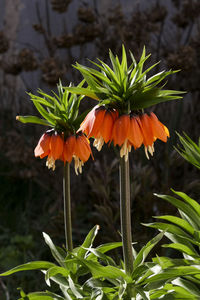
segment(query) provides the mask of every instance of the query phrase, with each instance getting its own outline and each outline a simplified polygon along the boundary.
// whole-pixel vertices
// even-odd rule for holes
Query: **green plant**
[[[66,248],[60,248],[55,246],[48,235],[44,233],[44,238],[51,250],[52,254],[58,265],[47,261],[37,261],[24,264],[0,275],[5,276],[24,270],[40,270],[45,273],[45,278],[47,285],[51,280],[58,284],[62,296],[56,287],[54,291],[45,291],[26,294],[20,289],[21,299],[103,299],[124,299],[147,300],[153,298],[157,289],[163,290],[169,279],[159,275],[160,267],[157,262],[146,262],[146,258],[151,250],[161,239],[164,233],[160,233],[152,239],[137,253],[133,247],[131,227],[130,180],[129,169],[129,153],[134,146],[135,150],[144,144],[146,156],[149,160],[148,152],[153,156],[154,148],[154,142],[159,139],[166,143],[170,132],[158,119],[154,113],[144,113],[144,109],[158,103],[180,98],[183,92],[163,89],[163,85],[159,85],[166,77],[175,71],[161,72],[147,79],[146,75],[156,64],[144,71],[143,66],[148,57],[144,49],[138,64],[131,53],[132,65],[128,67],[125,49],[122,46],[122,62],[110,52],[110,57],[113,69],[109,68],[105,63],[101,62],[102,66],[95,64],[100,68],[101,72],[83,66],[77,65],[89,87],[82,88],[84,81],[77,87],[69,87],[64,89],[60,83],[58,87],[58,95],[51,96],[39,90],[41,97],[30,94],[32,100],[43,119],[32,116],[17,116],[18,120],[24,123],[35,123],[53,127],[43,134],[35,150],[35,156],[42,158],[47,157],[47,167],[55,170],[55,161],[59,159],[64,162],[64,211]],[[99,151],[104,142],[113,142],[119,159],[120,181],[120,210],[122,243],[104,244],[95,248],[91,247],[98,230],[98,225],[89,232],[81,247],[73,248],[72,237],[70,186],[70,164],[73,158],[75,162],[75,171],[81,173],[83,164],[92,155],[88,140],[85,135],[96,138],[94,144]],[[80,102],[83,96],[89,96],[100,101],[97,105],[93,108],[85,118],[78,129],[82,116],[78,118],[78,110]],[[111,256],[106,256],[106,252],[122,245],[123,259],[118,265]],[[76,94],[82,94],[78,98]],[[159,280],[153,280],[159,276]],[[69,92],[76,93],[70,95]]]
[[[109,243],[101,245],[95,248],[92,245],[97,234],[99,227],[95,226],[89,233],[81,246],[73,249],[71,253],[62,248],[56,247],[48,235],[43,233],[44,238],[52,253],[53,257],[57,264],[46,261],[33,261],[16,267],[0,275],[7,276],[21,271],[34,270],[39,270],[44,273],[46,283],[50,288],[53,282],[57,284],[62,294],[58,294],[58,288],[54,287],[55,293],[48,290],[26,294],[21,288],[20,291],[21,298],[18,300],[27,299],[86,299],[131,299],[128,297],[133,297],[133,299],[148,299],[153,292],[151,285],[152,278],[157,274],[157,263],[151,262],[145,262],[146,258],[155,245],[161,240],[163,233],[159,234],[146,244],[137,254],[134,249],[134,272],[130,275],[126,274],[124,268],[124,263],[117,265],[111,256],[106,255],[107,252],[122,246],[122,242],[114,243]]]
[[[174,196],[166,195],[155,195],[158,197],[170,203],[178,209],[178,216],[166,215],[156,217],[159,221],[155,223],[146,224],[147,226],[158,229],[159,231],[164,232],[164,234],[172,243],[162,245],[162,247],[179,251],[182,254],[183,258],[173,259],[166,257],[157,257],[152,260],[160,265],[160,272],[157,276],[157,280],[163,276],[168,277],[171,281],[175,283],[177,291],[182,289],[186,289],[186,293],[183,299],[199,299],[200,291],[200,221],[200,204],[195,200],[184,193],[172,190]],[[189,162],[193,164],[199,169],[199,159],[200,147],[196,144],[185,134],[185,138],[178,134],[180,141],[185,149],[178,148],[178,152]],[[169,284],[164,288],[169,291],[171,290],[171,285]],[[164,223],[160,220],[166,221]],[[156,276],[152,279],[155,280]]]
[[[186,133],[184,133],[184,137],[177,133],[178,137],[183,147],[182,149],[180,145],[176,149],[181,156],[190,163],[194,165],[196,168],[200,169],[200,137],[197,145],[194,141],[193,142],[190,138]]]

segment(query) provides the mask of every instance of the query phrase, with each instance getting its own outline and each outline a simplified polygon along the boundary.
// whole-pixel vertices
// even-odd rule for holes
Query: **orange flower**
[[[164,142],[167,142],[167,137],[169,137],[169,132],[167,128],[161,123],[153,112],[149,114],[134,114],[132,113],[119,115],[118,111],[114,109],[108,109],[104,106],[99,106],[97,105],[90,111],[82,123],[81,123],[79,131],[83,131],[87,136],[88,138],[93,137],[94,141],[93,145],[100,151],[104,143],[107,143],[113,141],[114,146],[120,146],[120,155],[121,157],[125,156],[126,161],[128,158],[128,154],[131,150],[132,146],[136,149],[140,147],[143,143],[145,148],[145,153],[148,159],[149,159],[148,151],[152,156],[154,152],[154,142],[158,139]]]
[[[81,174],[82,172],[82,167],[87,160],[89,159],[90,155],[93,157],[92,154],[91,147],[90,149],[89,141],[83,133],[80,132],[76,135],[72,135],[66,139],[63,152],[63,158],[64,164],[67,160],[69,163],[73,160],[71,159],[74,158],[75,166],[75,171],[78,176],[78,170]]]
[[[55,170],[55,161],[58,159],[62,160],[65,164],[67,160],[67,162],[71,163],[73,157],[74,158],[75,164],[75,171],[78,176],[78,169],[81,174],[82,170],[82,167],[87,160],[89,159],[90,155],[93,157],[89,143],[89,141],[84,134],[80,132],[76,135],[71,135],[64,141],[63,137],[56,132],[48,131],[43,134],[38,143],[36,147],[34,152],[36,157],[45,158],[43,157],[48,156],[46,164],[48,168]]]
[[[112,109],[106,109],[105,106],[99,106],[97,105],[90,111],[82,123],[81,123],[79,131],[81,130],[82,131],[86,134],[88,138],[93,137],[94,137],[94,146],[100,151],[104,143],[108,143],[108,141],[110,141],[112,133],[113,126],[115,121],[118,116],[118,112],[116,110]]]
[[[50,149],[49,147],[51,136],[48,132],[45,132],[41,137],[34,151],[35,156],[38,157],[42,158],[46,156],[50,153]]]
[[[36,157],[40,156],[40,158],[42,158],[46,156],[48,156],[47,160],[46,165],[50,170],[51,167],[54,171],[55,169],[55,161],[60,158],[63,152],[64,141],[63,139],[57,132],[47,131],[47,132],[43,134],[38,143],[34,151]]]
[[[115,122],[113,127],[111,140],[113,141],[114,145],[118,145],[121,147],[120,152],[121,157],[125,156],[125,160],[129,159],[128,158],[128,154],[131,150],[132,145],[136,149],[140,147],[143,143],[145,147],[145,154],[149,160],[148,152],[153,156],[154,148],[154,142],[158,139],[162,140],[163,142],[167,142],[167,137],[169,137],[169,132],[167,128],[160,122],[154,113],[150,113],[150,115],[145,113],[140,115],[124,114],[117,118]]]

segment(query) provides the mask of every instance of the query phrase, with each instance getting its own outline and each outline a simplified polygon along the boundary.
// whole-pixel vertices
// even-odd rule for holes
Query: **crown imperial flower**
[[[153,156],[154,148],[154,142],[158,139],[166,143],[169,131],[158,119],[154,113],[147,114],[143,110],[156,104],[182,98],[181,94],[185,92],[170,90],[163,90],[164,84],[160,84],[166,77],[178,71],[163,71],[148,78],[147,75],[158,63],[153,65],[147,69],[143,70],[144,64],[150,55],[146,55],[145,46],[138,64],[130,51],[132,63],[128,68],[126,53],[124,46],[122,46],[122,59],[120,63],[118,56],[114,56],[110,50],[110,57],[112,68],[102,61],[98,59],[99,63],[91,62],[100,70],[98,70],[78,64],[74,67],[80,71],[88,85],[87,87],[70,87],[66,89],[73,93],[87,96],[100,102],[89,112],[79,128],[89,137],[94,137],[94,146],[100,151],[104,143],[113,142],[114,146],[118,145],[120,148],[120,155],[128,159],[128,154],[133,146],[136,149],[144,145],[147,158],[149,158],[148,152]]]
[[[78,109],[83,96],[78,97],[75,95],[70,93],[62,87],[61,81],[58,86],[58,96],[54,92],[54,96],[49,95],[40,90],[39,91],[39,96],[29,93],[31,99],[43,118],[39,118],[35,116],[18,116],[15,118],[23,123],[35,123],[51,127],[52,129],[46,131],[41,137],[34,151],[36,157],[42,158],[47,157],[46,166],[55,170],[55,164],[56,160],[62,160],[60,161],[71,163],[72,159],[74,159],[75,165],[75,173],[82,172],[82,167],[92,154],[89,141],[80,129],[78,133],[76,132],[80,124],[83,119],[82,115],[78,116]],[[83,83],[82,81],[78,86],[81,87]]]
[[[96,106],[86,117],[80,126],[80,129],[87,135],[94,138],[94,146],[100,151],[104,143],[113,142],[114,146],[118,145],[120,148],[120,155],[121,157],[125,156],[126,161],[127,160],[129,151],[130,152],[133,146],[135,150],[143,144],[145,148],[145,153],[148,159],[149,159],[148,151],[152,156],[154,152],[154,142],[158,139],[166,143],[169,136],[169,132],[166,126],[161,123],[156,116],[152,111],[149,115],[146,113],[136,115],[132,113],[126,114],[119,116],[117,111],[113,111],[111,112],[104,107],[100,107]],[[102,113],[103,111],[104,118],[102,118]],[[100,116],[98,119],[98,113]],[[97,124],[97,127],[94,126]],[[101,117],[101,121],[99,121]]]
[[[43,158],[47,156],[47,160],[46,165],[49,169],[51,168],[55,171],[55,160],[61,160],[65,163],[67,162],[71,163],[72,159],[74,159],[75,165],[75,171],[78,176],[78,171],[82,174],[82,167],[92,154],[88,139],[86,137],[82,132],[74,135],[70,135],[66,140],[54,130],[49,130],[42,135],[34,151],[36,157]]]
[[[88,138],[93,137],[95,138],[93,143],[99,152],[100,151],[104,143],[108,143],[110,140],[112,135],[112,131],[114,123],[118,115],[118,112],[114,109],[107,109],[104,105],[100,106],[97,105],[89,112],[85,119],[81,124],[79,130],[83,131],[87,136]]]

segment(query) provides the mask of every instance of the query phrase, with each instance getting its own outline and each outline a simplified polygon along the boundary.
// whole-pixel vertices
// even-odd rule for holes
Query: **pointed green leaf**
[[[99,100],[99,99],[96,94],[92,91],[90,90],[92,89],[87,88],[71,87],[65,87],[65,89],[72,93],[78,94],[79,95],[83,95],[91,98],[95,100]]]
[[[192,250],[191,247],[189,247],[183,244],[179,243],[174,243],[172,244],[166,244],[162,245],[162,247],[169,248],[171,248],[179,251],[188,255],[192,257],[199,257],[198,253],[197,252]]]
[[[181,243],[186,245],[191,248],[192,251],[196,251],[195,250],[191,243],[196,244],[200,244],[193,239],[181,229],[179,227],[171,224],[158,222],[156,223],[143,224],[143,225],[158,229],[158,230],[163,231],[165,231],[165,236],[169,238],[172,242],[177,243]]]
[[[152,249],[162,238],[164,234],[165,233],[160,233],[156,236],[145,245],[139,252],[135,260],[133,265],[134,267],[135,268],[140,265],[144,262],[147,256]]]
[[[122,45],[122,59],[121,66],[124,73],[127,74],[128,69],[127,66],[127,62],[126,51],[124,45]]]
[[[33,101],[33,102],[38,111],[47,121],[53,125],[55,125],[55,123],[56,123],[54,118],[50,117],[50,115],[42,106],[42,105],[38,104],[40,103],[34,100]]]
[[[196,213],[200,216],[200,206],[197,201],[196,201],[190,197],[186,194],[182,192],[176,191],[172,189],[171,189],[173,193],[179,196],[180,197],[193,208]]]
[[[65,267],[65,262],[64,264],[65,258],[65,257],[62,252],[58,250],[60,249],[54,245],[51,239],[47,234],[43,232],[43,236],[47,245],[48,245],[50,249],[53,256],[59,264],[63,267]]]
[[[31,123],[47,126],[51,126],[53,125],[46,120],[42,119],[41,119],[35,116],[18,116],[17,115],[16,120],[21,122],[22,123]]]
[[[58,274],[63,275],[65,277],[67,277],[69,275],[70,271],[65,268],[58,266],[54,266],[50,268],[49,268],[46,273],[45,276],[45,280],[47,280],[52,277],[53,277]]]
[[[154,194],[158,197],[163,199],[167,201],[179,209],[187,215],[191,220],[191,225],[195,227],[194,228],[198,230],[200,226],[199,225],[199,217],[198,215],[191,206],[187,204],[182,201],[175,198],[171,196],[162,195]]]
[[[158,216],[155,218],[160,219],[166,220],[173,223],[177,225],[188,232],[189,234],[193,235],[194,233],[194,228],[186,221],[180,218],[175,216],[166,215],[164,216]]]
[[[14,268],[1,274],[0,275],[1,276],[7,276],[13,274],[17,272],[31,270],[46,270],[50,268],[55,266],[55,264],[45,261],[33,261],[31,262],[17,266]]]
[[[80,292],[80,289],[77,288],[70,276],[69,275],[68,281],[69,279],[69,286],[72,292],[76,298],[77,299],[82,299],[83,297]]]
[[[99,69],[100,67],[102,71],[105,72],[106,75],[111,78],[111,79],[118,88],[120,87],[120,83],[119,80],[116,75],[110,67],[105,63],[99,59],[98,58],[99,63],[100,61],[101,63],[103,67],[102,67],[98,65],[99,67]],[[95,63],[91,61],[94,65]]]
[[[24,297],[17,300],[41,300],[39,299],[44,300],[62,300],[66,299],[62,297],[53,293],[49,292],[35,292],[27,294],[25,298]]]
[[[83,243],[79,249],[77,253],[77,257],[80,258],[85,258],[85,256],[87,252],[87,250],[83,248],[87,248],[91,247],[94,240],[97,234],[99,229],[99,225],[97,225],[93,227],[88,234]]]

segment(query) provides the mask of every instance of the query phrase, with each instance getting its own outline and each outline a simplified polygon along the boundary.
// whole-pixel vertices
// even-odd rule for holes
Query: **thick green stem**
[[[123,253],[125,266],[125,270],[127,274],[131,274],[133,270],[133,261],[132,242],[131,223],[130,190],[130,186],[129,165],[129,160],[125,161],[125,157],[121,157],[123,158],[120,158],[120,209],[121,225],[121,229],[123,248]]]
[[[66,162],[66,163],[64,166],[63,186],[64,207],[64,219],[65,233],[66,247],[70,253],[73,249],[72,234],[71,212],[71,206],[70,187],[70,164]]]

